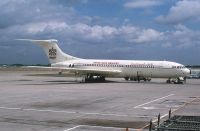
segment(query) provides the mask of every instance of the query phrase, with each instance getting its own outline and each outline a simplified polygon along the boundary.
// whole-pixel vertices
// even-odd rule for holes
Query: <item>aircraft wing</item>
[[[100,75],[104,75],[109,76],[116,75],[122,72],[120,70],[104,69],[88,69],[78,68],[74,68],[58,67],[53,67],[37,66],[26,66],[23,68],[28,68],[43,69],[55,70],[62,71],[67,71],[71,73],[77,73],[81,75],[89,74]]]
[[[119,70],[110,70],[106,69],[108,70],[100,69],[102,70],[98,69],[86,69],[74,68],[70,68],[72,69],[68,68],[71,69],[69,71],[73,73],[86,74],[90,73],[88,74],[94,74],[99,75],[99,74],[108,76],[106,75],[116,75],[122,72]]]

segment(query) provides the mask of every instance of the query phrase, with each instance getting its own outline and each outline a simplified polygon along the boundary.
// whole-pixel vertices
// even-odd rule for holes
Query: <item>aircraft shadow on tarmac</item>
[[[126,80],[118,81],[111,80],[99,81],[91,81],[84,83],[79,82],[75,80],[51,80],[47,81],[43,81],[46,83],[28,84],[26,85],[49,85],[56,84],[54,85],[59,84],[91,84],[106,83],[129,83],[138,84],[136,83],[141,84],[150,84],[165,85],[169,85],[169,84],[168,82],[167,84],[165,80],[159,81],[152,81],[148,82],[142,81],[139,82],[135,81],[124,81]],[[75,75],[69,74],[59,74],[51,73],[53,74],[44,73],[42,74],[27,74],[24,76],[34,76],[39,77],[37,76],[48,77],[72,77]],[[182,85],[200,85],[200,83],[190,83],[192,82],[188,83],[187,82],[183,84],[179,84]],[[173,85],[172,83],[171,85]]]
[[[94,84],[109,83],[124,83],[131,84],[131,83],[135,85],[136,84],[146,84],[144,85],[149,84],[164,85],[169,85],[169,84],[161,81],[162,82],[144,82],[128,81],[115,81],[107,80],[102,82],[100,81],[91,82],[81,83],[76,81],[70,80],[51,80],[47,81],[44,81],[40,83],[36,82],[38,83],[31,83],[33,82],[24,84],[22,85],[52,85],[67,84]],[[188,83],[185,84],[190,85],[192,84],[190,83],[186,84]],[[173,84],[171,84],[171,85],[175,85]],[[198,84],[193,84],[196,85]],[[21,81],[20,79],[19,81]],[[29,82],[28,80],[27,82]],[[184,83],[183,85],[185,85]],[[200,85],[199,83],[198,85]]]
[[[52,85],[67,84],[91,84],[106,83],[116,83],[116,81],[111,81],[97,82],[92,82],[82,83],[75,81],[60,80],[54,80],[50,81],[44,81],[41,83],[32,83],[28,84],[30,83],[24,84],[21,85]]]

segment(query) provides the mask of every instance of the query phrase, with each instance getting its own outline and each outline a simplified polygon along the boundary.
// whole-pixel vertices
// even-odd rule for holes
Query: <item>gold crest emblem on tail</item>
[[[53,48],[49,49],[49,58],[51,59],[55,59],[56,58],[57,50],[52,47]]]

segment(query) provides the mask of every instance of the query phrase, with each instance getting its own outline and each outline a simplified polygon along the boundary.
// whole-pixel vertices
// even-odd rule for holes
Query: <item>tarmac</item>
[[[165,79],[154,79],[150,82],[142,82],[138,83],[133,81],[126,81],[121,78],[107,78],[105,83],[80,83],[76,82],[74,76],[67,77],[64,75],[55,75],[59,73],[52,71],[5,71],[0,70],[0,130],[3,131],[53,131],[125,131],[127,127],[129,131],[142,130],[147,130],[148,124],[151,119],[156,122],[158,114],[161,113],[161,119],[163,120],[168,118],[168,112],[171,108],[172,114],[181,115],[196,115],[200,116],[200,80],[196,79],[188,79],[186,84],[167,84]]]

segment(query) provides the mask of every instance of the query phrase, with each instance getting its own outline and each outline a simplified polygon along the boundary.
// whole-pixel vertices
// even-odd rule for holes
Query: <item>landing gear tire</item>
[[[137,76],[137,80],[139,84],[140,82],[140,76]]]
[[[167,82],[165,83],[171,83],[171,80],[169,79],[165,81]]]
[[[124,78],[127,82],[129,79],[129,77],[124,77]]]
[[[184,77],[184,83],[186,83],[186,79],[188,78]]]
[[[105,81],[105,77],[104,76],[100,76],[99,79],[101,81]]]
[[[134,77],[130,77],[130,80],[133,81],[134,81]]]
[[[148,81],[149,82],[152,80],[149,78]]]

